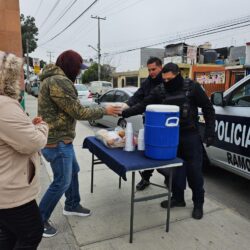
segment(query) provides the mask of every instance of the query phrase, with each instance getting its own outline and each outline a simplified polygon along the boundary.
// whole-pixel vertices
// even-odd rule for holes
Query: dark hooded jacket
[[[152,77],[148,76],[148,78],[144,81],[142,82],[141,86],[128,101],[127,104],[131,107],[137,104],[138,103],[142,102],[144,98],[148,96],[153,89],[161,83],[162,83],[162,73],[158,74],[156,78],[154,80]]]
[[[147,105],[152,104],[159,104],[176,105],[180,107],[180,132],[192,131],[198,133],[198,108],[200,107],[202,110],[206,124],[205,137],[215,137],[215,112],[213,107],[209,99],[199,84],[194,82],[190,80],[187,81],[183,79],[181,75],[177,75],[176,77],[168,82],[162,83],[152,90],[149,95],[145,97],[143,101],[130,108],[123,111],[122,116],[126,118],[135,115],[143,113],[145,110]]]

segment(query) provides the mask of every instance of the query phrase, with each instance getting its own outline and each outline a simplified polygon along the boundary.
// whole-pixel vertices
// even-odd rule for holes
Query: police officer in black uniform
[[[204,184],[202,172],[203,152],[202,141],[198,131],[198,107],[202,108],[206,126],[205,127],[205,137],[204,139],[207,146],[209,146],[213,143],[215,136],[215,111],[209,99],[199,84],[194,82],[189,79],[183,79],[179,72],[178,64],[168,63],[163,67],[162,72],[163,83],[158,86],[140,103],[128,109],[124,110],[122,114],[124,118],[134,115],[139,114],[144,112],[148,104],[161,104],[176,105],[180,107],[180,132],[178,152],[178,156],[184,160],[184,166],[175,170],[173,181],[173,189],[171,201],[171,207],[185,207],[184,192],[187,178],[189,186],[192,191],[192,198],[194,205],[192,216],[195,219],[201,219],[203,216],[204,190],[203,186]],[[167,201],[163,201],[161,204],[162,207],[167,208]]]
[[[132,107],[137,104],[143,101],[144,98],[148,96],[153,89],[161,83],[162,83],[162,76],[161,72],[162,68],[162,62],[159,58],[155,57],[150,57],[147,62],[147,66],[149,74],[149,75],[146,80],[142,82],[141,86],[128,101],[127,104],[129,106],[122,107],[125,109],[129,107]],[[154,170],[146,170],[141,173],[142,177],[141,181],[136,186],[137,190],[143,190],[150,184],[149,180]]]

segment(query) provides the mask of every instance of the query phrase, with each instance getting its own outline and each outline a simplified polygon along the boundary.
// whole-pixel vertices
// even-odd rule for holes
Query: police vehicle
[[[213,146],[208,147],[204,146],[210,163],[230,171],[245,178],[250,179],[250,74],[224,92],[216,92],[212,94],[211,99],[215,109],[216,117],[216,140]],[[202,117],[199,122],[203,122]]]

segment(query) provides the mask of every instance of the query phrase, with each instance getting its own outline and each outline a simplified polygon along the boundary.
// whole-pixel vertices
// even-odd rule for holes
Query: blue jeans
[[[39,207],[43,221],[47,221],[50,217],[55,207],[60,199],[64,193],[66,198],[65,205],[65,209],[74,209],[79,205],[80,201],[79,186],[78,177],[78,173],[80,169],[75,155],[74,149],[72,144],[66,144],[63,142],[59,142],[56,148],[43,148],[42,153],[45,158],[50,164],[53,172],[54,178],[48,189],[44,195],[40,203]]]
[[[184,191],[186,187],[186,179],[188,180],[188,184],[192,191],[192,198],[194,205],[199,206],[204,203],[204,181],[202,171],[203,157],[203,153],[202,142],[199,134],[189,133],[181,134],[178,151],[178,156],[184,160],[184,164],[181,168],[177,168],[174,174],[173,181],[173,197],[177,200],[184,200]]]

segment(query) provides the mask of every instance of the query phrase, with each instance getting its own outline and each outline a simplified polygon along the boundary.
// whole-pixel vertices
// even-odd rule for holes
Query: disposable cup
[[[144,129],[140,129],[139,132],[138,136],[138,140],[141,139],[145,140],[144,139]]]

